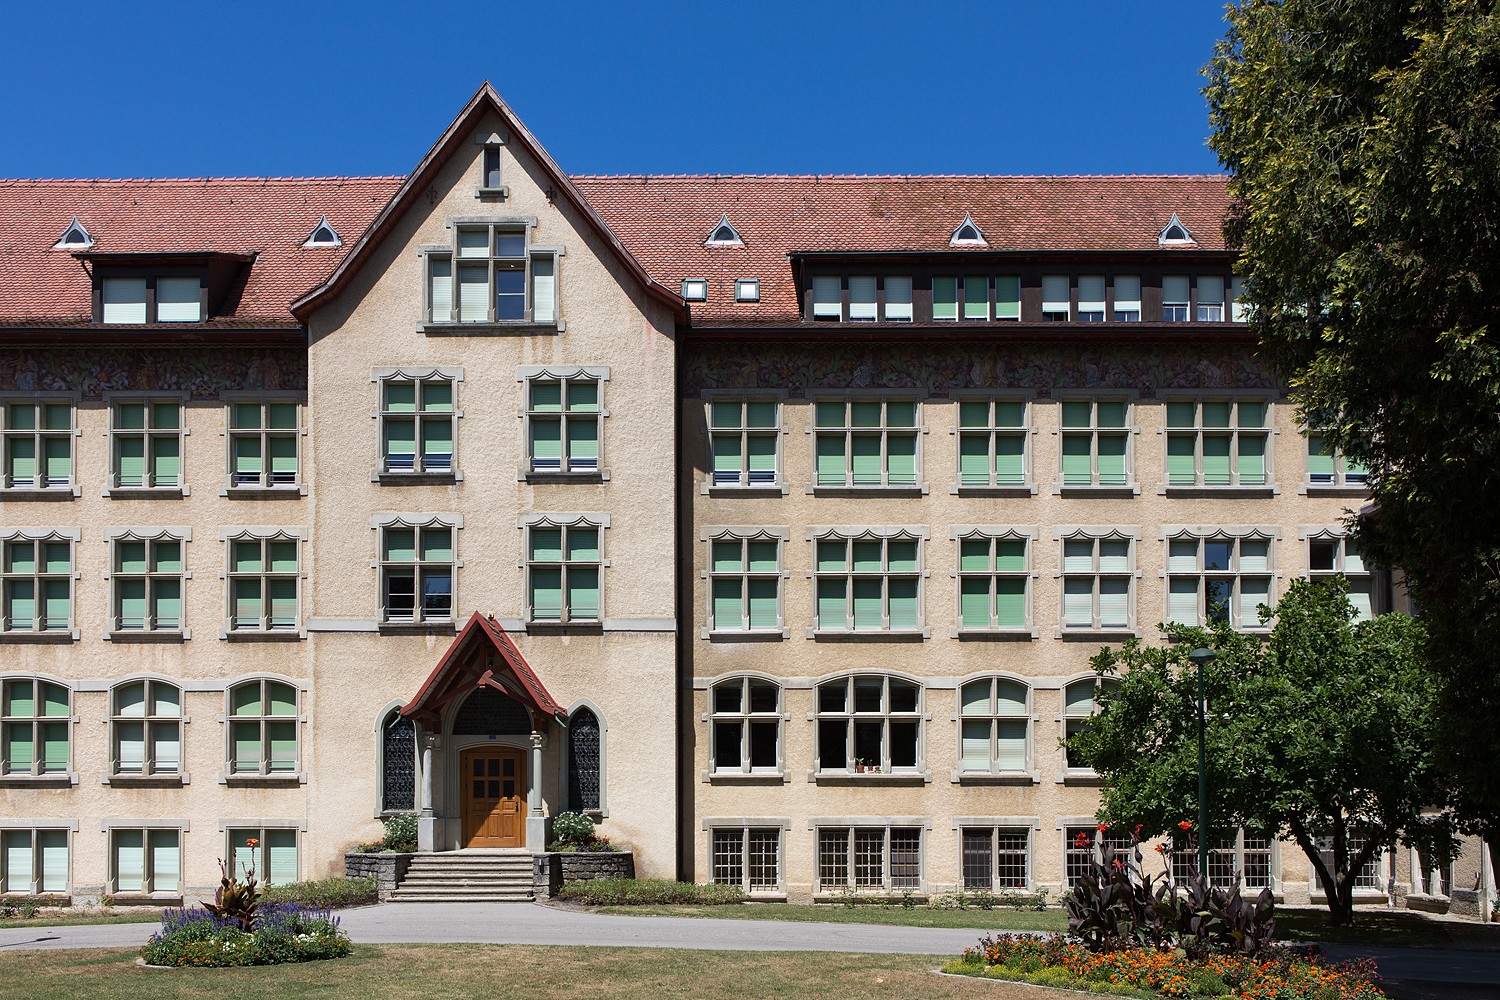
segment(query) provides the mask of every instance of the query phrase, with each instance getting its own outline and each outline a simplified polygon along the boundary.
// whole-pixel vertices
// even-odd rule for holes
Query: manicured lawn
[[[128,923],[156,923],[160,921],[162,910],[153,908],[68,913],[45,913],[33,918],[0,918],[0,929],[45,926],[60,926]]]
[[[917,927],[1059,931],[1066,930],[1066,916],[1060,907],[1054,907],[1042,912],[995,908],[987,911],[973,908],[966,910],[932,909],[921,905],[908,910],[898,906],[860,905],[853,907],[831,904],[752,903],[748,904],[709,906],[671,905],[616,906],[598,908],[596,912],[615,915],[642,916],[680,916],[751,920],[775,920],[805,922],[874,924]]]
[[[809,953],[714,952],[679,950],[448,945],[442,946],[357,946],[351,958],[276,967],[159,971],[134,967],[132,951],[13,952],[0,954],[0,977],[7,1000],[49,1000],[70,996],[102,1000],[121,998],[274,998],[459,1000],[463,998],[521,998],[611,1000],[615,998],[775,998],[872,997],[911,1000],[946,998],[997,1000],[1046,1000],[1058,994],[1030,986],[934,975],[938,957]]]
[[[1500,925],[1432,919],[1420,913],[1370,908],[1356,908],[1355,925],[1350,928],[1339,928],[1328,925],[1326,909],[1278,908],[1276,915],[1277,939],[1288,941],[1386,945],[1397,947],[1426,947],[1492,950],[1500,949]]]

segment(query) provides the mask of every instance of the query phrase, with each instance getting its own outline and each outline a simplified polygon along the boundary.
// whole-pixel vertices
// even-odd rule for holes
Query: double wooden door
[[[479,848],[519,848],[525,846],[525,826],[527,798],[525,774],[526,751],[518,748],[480,747],[461,751],[461,767],[462,827],[464,846]]]

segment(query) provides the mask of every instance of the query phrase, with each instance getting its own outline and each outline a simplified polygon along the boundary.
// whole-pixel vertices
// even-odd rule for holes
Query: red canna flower
[[[1081,832],[1075,837],[1074,841],[1075,845],[1080,847],[1085,846],[1089,843],[1089,836],[1085,833]]]
[[[246,841],[246,846],[252,848],[258,847],[260,841],[256,838],[248,838]]]
[[[1178,825],[1179,829],[1185,831],[1192,830],[1193,824],[1189,821],[1184,820],[1179,822]]]
[[[1108,828],[1108,824],[1102,822],[1097,824],[1098,831],[1103,832],[1107,831]]]

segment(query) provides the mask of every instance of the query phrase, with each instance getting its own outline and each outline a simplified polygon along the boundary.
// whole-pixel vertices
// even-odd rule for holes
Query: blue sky
[[[484,79],[489,79],[565,169],[574,173],[1106,173],[1214,171],[1199,72],[1224,28],[1219,0],[992,0],[988,3],[784,2],[609,3],[605,2],[297,2],[12,2],[0,46],[0,177],[402,174],[411,168]]]

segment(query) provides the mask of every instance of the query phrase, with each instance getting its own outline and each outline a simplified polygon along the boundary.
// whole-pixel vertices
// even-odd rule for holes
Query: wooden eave
[[[505,631],[495,620],[476,611],[465,624],[411,701],[401,709],[402,715],[420,721],[429,728],[435,729],[442,710],[447,704],[481,687],[491,687],[523,703],[531,713],[534,726],[539,727],[549,717],[565,724],[567,713],[553,698]]]

